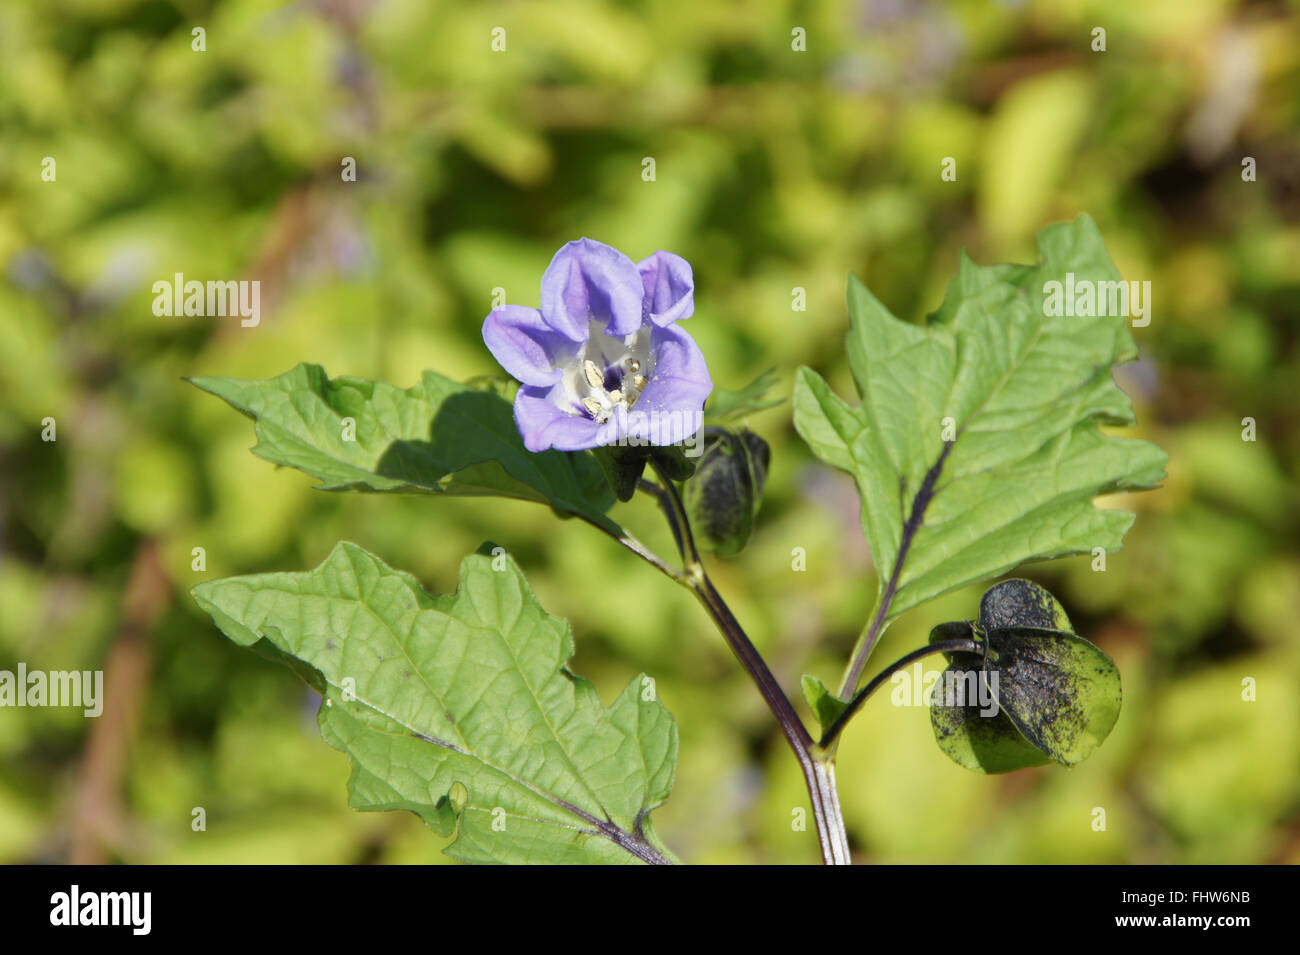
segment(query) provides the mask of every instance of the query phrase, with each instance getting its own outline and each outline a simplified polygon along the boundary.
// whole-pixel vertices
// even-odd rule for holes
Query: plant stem
[[[967,638],[938,642],[922,647],[907,654],[880,672],[858,691],[838,718],[827,728],[818,744],[822,748],[828,748],[832,746],[840,733],[866,700],[896,672],[915,661],[938,652],[961,651],[979,652],[983,645],[975,639]]]
[[[648,563],[677,583],[688,586],[687,575],[673,567],[653,552],[634,536],[624,530],[621,534],[615,534],[605,527],[595,521],[587,520],[589,524],[606,533],[622,546]]]
[[[679,552],[684,558],[686,551],[681,529],[678,523],[678,519],[671,500],[666,491],[656,483],[641,478],[638,482],[638,488],[656,498],[668,521],[676,545]]]
[[[841,681],[837,694],[842,698],[855,690],[860,680],[863,669],[884,629],[886,616],[893,597],[893,590],[889,586],[881,597],[874,613],[857,638],[850,659],[850,664]]]
[[[833,755],[818,748],[770,669],[710,580],[703,566],[683,504],[674,484],[657,464],[652,462],[661,483],[653,492],[662,504],[686,567],[678,582],[690,588],[707,611],[735,655],[752,679],[780,726],[801,767],[809,793],[823,857],[825,864],[851,864],[849,849],[836,789]]]
[[[854,646],[849,665],[841,682],[838,695],[844,697],[856,689],[867,660],[887,625],[889,613],[898,590],[902,570],[913,541],[922,524],[925,511],[934,495],[939,476],[954,443],[947,442],[935,463],[926,474],[913,500],[909,515],[902,529],[899,546],[890,575],[869,624],[863,630]]]

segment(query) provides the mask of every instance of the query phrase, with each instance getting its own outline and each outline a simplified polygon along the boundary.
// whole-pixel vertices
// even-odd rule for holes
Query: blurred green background
[[[1296,525],[1300,430],[1300,4],[1214,0],[595,2],[508,3],[203,0],[3,0],[0,12],[0,669],[105,668],[108,702],[98,721],[70,709],[0,709],[0,861],[437,862],[441,841],[409,814],[357,814],[346,807],[347,760],[318,739],[314,695],[289,672],[227,643],[186,595],[202,578],[316,566],[338,539],[354,540],[444,593],[463,557],[489,538],[514,552],[548,610],[572,620],[579,650],[574,665],[609,700],[639,670],[651,673],[682,731],[676,787],[657,828],[687,861],[816,862],[813,833],[791,831],[792,808],[806,802],[794,763],[758,697],[690,597],[589,529],[526,503],[327,494],[251,455],[252,423],[180,380],[187,375],[273,376],[301,361],[408,386],[426,366],[459,378],[495,370],[478,332],[498,286],[512,303],[537,304],[539,278],[555,248],[585,234],[641,258],[662,247],[687,257],[696,272],[696,315],[689,323],[719,385],[735,388],[774,364],[787,397],[794,368],[806,362],[853,394],[843,349],[845,276],[852,270],[899,316],[914,321],[937,306],[963,246],[981,263],[1033,260],[1033,235],[1044,223],[1090,212],[1125,278],[1153,282],[1152,324],[1134,332],[1144,357],[1120,372],[1146,436],[1173,454],[1165,488],[1119,501],[1139,518],[1103,574],[1085,556],[1024,569],[1058,593],[1077,627],[1120,663],[1126,702],[1111,740],[1083,766],[983,778],[956,767],[934,746],[926,710],[874,699],[846,735],[840,761],[841,798],[859,862],[1300,862],[1300,555]],[[753,542],[737,560],[716,563],[716,582],[792,694],[803,671],[835,682],[876,586],[850,480],[817,464],[792,431],[789,402],[748,422],[774,446],[770,488]],[[155,317],[150,286],[178,271],[190,279],[260,279],[263,320]],[[870,670],[920,644],[933,623],[975,615],[977,588],[912,611],[889,632]],[[620,518],[663,553],[672,546],[652,507],[633,501]],[[57,442],[41,441],[43,418],[57,419]],[[957,181],[940,180],[943,157],[957,160]],[[807,571],[791,570],[793,547],[807,549]],[[356,158],[358,182],[340,178],[345,156]],[[1242,441],[1242,418],[1256,419],[1258,441]],[[192,808],[205,808],[207,831],[191,831]],[[1093,831],[1093,807],[1107,809],[1107,831]],[[1257,161],[1257,182],[1242,182],[1245,156]],[[492,52],[492,28],[505,28],[506,51]],[[206,52],[192,50],[192,28],[205,28]],[[794,288],[806,289],[807,311],[791,310]],[[206,571],[192,570],[192,548],[206,549]],[[56,159],[56,181],[42,181],[43,158]]]

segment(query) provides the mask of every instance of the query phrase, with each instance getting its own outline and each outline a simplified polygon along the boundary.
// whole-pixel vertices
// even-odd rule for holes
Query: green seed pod
[[[770,447],[761,437],[745,429],[737,433],[720,427],[706,427],[704,431],[702,453],[699,457],[695,473],[684,485],[684,503],[699,546],[723,556],[731,556],[740,552],[748,542],[760,504],[770,458]]]

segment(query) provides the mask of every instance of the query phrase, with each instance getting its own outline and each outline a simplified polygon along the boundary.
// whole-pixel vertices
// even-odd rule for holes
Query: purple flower
[[[529,451],[588,449],[609,444],[666,445],[683,441],[701,428],[703,404],[713,387],[702,353],[692,338],[675,324],[693,314],[693,277],[690,265],[680,257],[660,250],[638,264],[610,246],[585,238],[567,243],[555,255],[541,281],[541,310],[507,304],[490,312],[483,325],[483,339],[499,363],[522,384],[514,404],[515,421]]]

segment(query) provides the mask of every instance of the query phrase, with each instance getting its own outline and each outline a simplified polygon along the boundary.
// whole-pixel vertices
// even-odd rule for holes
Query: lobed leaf
[[[965,256],[941,307],[921,326],[896,319],[856,278],[850,277],[848,304],[852,325],[846,347],[862,403],[854,408],[839,398],[813,370],[799,369],[794,392],[795,427],[820,459],[854,476],[862,502],[862,522],[879,574],[879,598],[890,601],[885,623],[912,607],[949,590],[999,574],[1022,563],[1101,548],[1116,551],[1135,516],[1128,511],[1095,508],[1093,497],[1114,491],[1154,487],[1163,477],[1167,455],[1152,443],[1104,434],[1100,426],[1134,424],[1130,402],[1111,377],[1114,365],[1135,359],[1137,351],[1123,316],[1051,317],[1044,311],[1044,284],[1074,272],[1075,280],[1119,281],[1094,224],[1086,215],[1073,222],[1053,225],[1039,234],[1039,265],[978,268]]]
[[[254,420],[258,443],[252,451],[273,463],[296,468],[320,480],[322,489],[502,496],[550,504],[558,514],[582,517],[612,531],[619,527],[605,515],[615,500],[598,462],[587,452],[528,452],[518,434],[509,400],[489,381],[481,388],[426,371],[419,384],[407,389],[352,377],[329,378],[321,366],[304,364],[268,381],[207,377],[190,379],[194,385],[221,398]]]
[[[592,684],[566,669],[575,647],[568,623],[545,613],[516,565],[507,557],[470,556],[461,565],[459,587],[451,596],[430,596],[410,574],[397,571],[355,544],[340,543],[320,566],[309,572],[263,574],[206,582],[192,589],[193,596],[229,638],[295,666],[324,696],[318,719],[325,741],[351,758],[350,804],[361,810],[409,809],[442,834],[458,833],[447,853],[467,863],[628,863],[673,861],[654,831],[649,814],[669,797],[678,745],[676,725],[645,677],[634,679],[611,706],[603,708]]]

